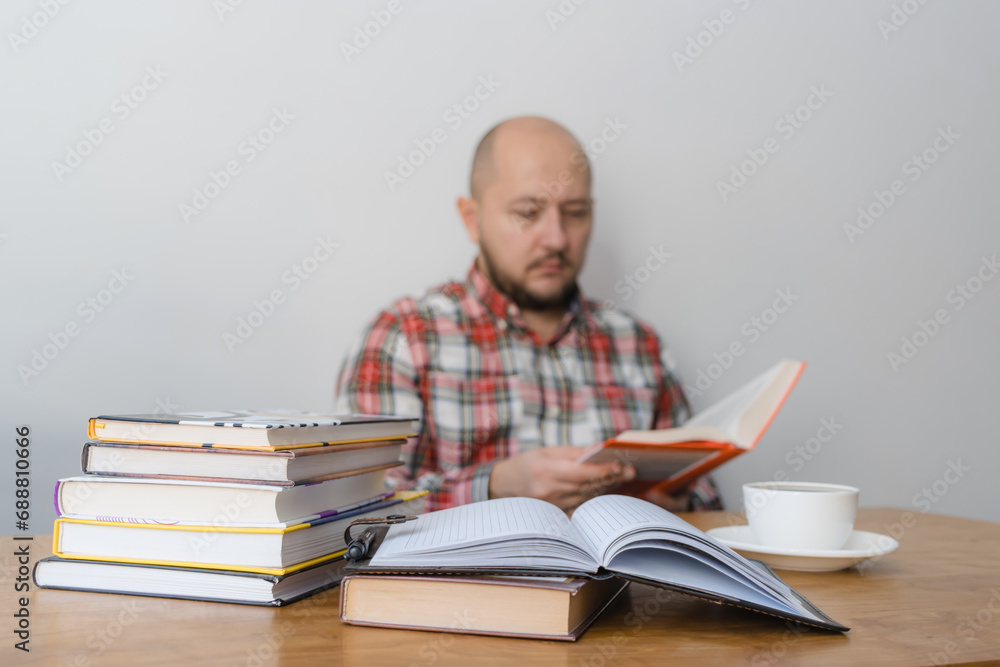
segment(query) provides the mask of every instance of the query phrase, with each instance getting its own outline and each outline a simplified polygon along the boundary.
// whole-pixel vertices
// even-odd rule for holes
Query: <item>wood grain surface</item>
[[[0,584],[2,588],[0,665],[32,664],[87,667],[123,665],[237,665],[249,667],[336,664],[364,667],[395,664],[415,667],[460,664],[535,664],[600,667],[619,664],[776,665],[867,665],[1000,664],[1000,525],[893,509],[861,509],[857,524],[859,529],[882,533],[894,531],[901,545],[898,551],[857,568],[833,573],[777,572],[792,586],[836,620],[853,628],[847,635],[799,629],[775,619],[633,584],[576,643],[489,637],[345,626],[338,619],[338,588],[283,608],[271,608],[30,588],[30,654],[14,648],[19,593],[15,592],[18,567],[14,545],[31,544],[31,563],[51,553],[50,536],[38,536],[31,542],[15,542],[12,537],[1,537]],[[739,514],[715,513],[681,515],[702,529],[745,522]]]

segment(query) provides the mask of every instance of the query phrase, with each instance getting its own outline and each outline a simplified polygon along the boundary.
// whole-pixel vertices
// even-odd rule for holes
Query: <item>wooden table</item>
[[[795,630],[774,619],[633,584],[576,643],[484,637],[346,626],[338,621],[338,588],[281,609],[51,590],[30,590],[30,654],[13,648],[17,596],[13,590],[17,567],[12,538],[4,536],[0,570],[2,588],[0,665],[36,664],[86,667],[108,665],[280,665],[433,666],[455,664],[535,664],[601,667],[614,664],[749,665],[1000,664],[1000,525],[892,509],[860,510],[857,528],[885,533],[895,528],[901,548],[864,568],[831,573],[778,572],[784,579],[833,618],[853,628],[848,634]],[[720,513],[681,515],[701,529],[743,522],[740,514]],[[32,543],[32,562],[49,553],[50,536],[38,536]]]

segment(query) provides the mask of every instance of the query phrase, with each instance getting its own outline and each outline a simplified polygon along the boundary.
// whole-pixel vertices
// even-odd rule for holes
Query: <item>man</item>
[[[425,297],[400,299],[374,319],[343,363],[339,377],[337,411],[420,415],[422,432],[404,448],[404,466],[391,470],[386,479],[395,487],[430,490],[429,510],[499,497],[528,496],[547,500],[567,510],[636,476],[633,468],[615,463],[576,463],[585,448],[628,429],[663,428],[678,424],[687,414],[686,398],[663,362],[661,344],[652,328],[622,312],[585,299],[576,284],[592,230],[591,167],[577,140],[565,129],[548,119],[526,116],[502,122],[485,135],[476,150],[470,180],[470,197],[457,200],[458,210],[469,237],[480,249],[465,283],[452,282],[431,290]],[[701,481],[677,497],[650,498],[671,509],[721,508],[711,483]]]

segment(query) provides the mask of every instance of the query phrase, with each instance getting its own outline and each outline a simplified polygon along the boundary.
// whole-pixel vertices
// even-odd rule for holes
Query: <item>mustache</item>
[[[530,263],[527,268],[528,270],[539,267],[543,264],[554,259],[559,261],[562,267],[568,266],[570,263],[563,253],[559,252],[549,254]]]

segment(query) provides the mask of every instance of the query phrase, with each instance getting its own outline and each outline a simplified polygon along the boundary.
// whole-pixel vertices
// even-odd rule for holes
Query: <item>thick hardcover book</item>
[[[494,635],[574,641],[630,583],[617,579],[598,580],[570,577],[503,577],[487,576],[467,577],[350,575],[343,580],[340,601],[340,616],[342,621],[350,624],[456,633]]]
[[[384,470],[397,464],[391,463],[373,471],[346,475],[313,484],[284,486],[198,480],[158,479],[86,475],[58,480],[55,492],[56,514],[96,518],[136,518],[166,522],[218,522],[252,524],[284,522],[385,495]]]
[[[637,479],[621,489],[625,493],[640,493],[652,487],[663,493],[679,489],[738,455],[753,449],[784,403],[805,367],[805,362],[785,360],[678,427],[667,429],[626,431],[588,451],[580,460],[591,462],[619,461],[636,467]]]
[[[342,581],[345,559],[337,558],[285,575],[264,574],[240,571],[157,565],[138,563],[76,560],[53,556],[39,561],[32,572],[36,587],[90,592],[134,595],[269,606],[283,606],[336,586]]]
[[[398,465],[403,439],[376,441],[271,451],[154,445],[92,441],[85,443],[82,455],[82,467],[85,474],[163,479],[193,479],[287,486],[306,484],[382,468],[391,465]]]
[[[384,501],[302,522],[289,524],[246,526],[145,522],[137,519],[131,522],[65,518],[57,519],[54,526],[53,553],[65,559],[139,563],[143,564],[253,572],[279,576],[341,557],[345,549],[344,532],[349,522],[358,517],[383,517],[395,514],[423,514],[425,492],[398,492]]]
[[[764,566],[751,562],[664,509],[634,497],[610,495],[594,498],[575,509],[571,520],[555,505],[529,497],[496,499],[434,512],[408,522],[390,526],[371,558],[348,566],[348,573],[381,574],[445,574],[578,576],[599,579],[615,577],[642,583],[824,629],[846,632],[846,627],[832,620]]]
[[[325,415],[306,413],[274,413],[235,411],[231,412],[192,412],[173,415],[104,415],[89,420],[88,435],[93,440],[132,443],[274,450],[344,443],[404,438],[416,435],[419,419],[384,415]]]

